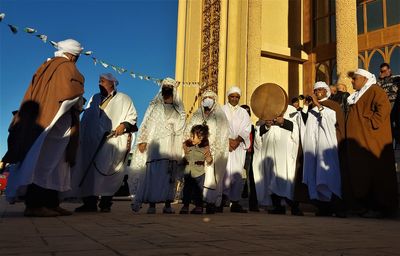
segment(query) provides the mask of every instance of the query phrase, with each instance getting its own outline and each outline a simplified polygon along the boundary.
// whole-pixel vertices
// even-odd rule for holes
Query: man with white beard
[[[242,172],[244,167],[246,152],[250,145],[251,122],[250,117],[245,109],[241,108],[238,104],[241,96],[241,89],[235,86],[227,92],[228,103],[221,107],[227,117],[229,124],[229,152],[228,159],[224,181],[224,189],[223,193],[231,202],[230,210],[233,212],[245,213],[247,212],[239,203],[243,187],[243,183]],[[222,209],[223,205],[219,208]]]
[[[205,166],[205,177],[203,195],[205,202],[207,203],[206,208],[206,213],[211,214],[215,213],[216,207],[221,205],[223,184],[223,178],[225,174],[228,155],[229,135],[229,124],[225,114],[222,110],[217,101],[217,97],[216,93],[210,90],[206,90],[202,95],[201,107],[194,113],[185,131],[185,138],[189,138],[191,127],[201,124],[209,126],[209,140],[211,152],[213,160],[213,164]]]
[[[294,192],[297,158],[300,140],[297,120],[298,113],[295,107],[289,105],[285,113],[273,120],[262,120],[257,123],[254,147],[253,170],[258,202],[263,206],[274,206],[268,213],[273,214],[286,214],[286,208],[280,204],[283,198],[290,207],[292,215],[302,216],[303,214],[299,208],[299,204],[293,200]]]

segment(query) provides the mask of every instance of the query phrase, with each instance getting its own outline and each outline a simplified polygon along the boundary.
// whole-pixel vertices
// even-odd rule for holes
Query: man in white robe
[[[139,130],[132,160],[132,166],[130,171],[129,186],[134,197],[132,205],[132,210],[139,211],[141,203],[149,203],[148,214],[152,214],[156,213],[156,203],[165,202],[163,213],[167,214],[174,213],[171,203],[175,197],[176,178],[178,167],[178,163],[182,161],[183,155],[183,134],[185,127],[186,116],[183,105],[178,95],[176,81],[170,78],[165,78],[161,84],[161,89],[150,104],[147,110],[143,121]]]
[[[217,206],[221,206],[223,185],[223,178],[225,174],[229,147],[229,124],[225,114],[217,102],[217,94],[209,89],[202,94],[201,106],[193,115],[187,126],[185,133],[185,138],[189,138],[191,128],[196,125],[205,124],[209,127],[209,139],[212,158],[214,159],[213,164],[205,166],[205,177],[203,193],[203,197],[206,203],[206,213],[211,214],[215,213]]]
[[[73,170],[73,189],[76,190],[77,195],[83,199],[83,205],[75,209],[76,212],[88,212],[97,211],[97,206],[98,196],[101,196],[99,207],[101,212],[111,212],[112,198],[122,184],[127,163],[127,157],[130,150],[132,138],[132,132],[137,130],[136,126],[137,114],[133,102],[129,96],[116,90],[118,83],[117,79],[110,73],[100,74],[99,83],[100,93],[93,95],[89,102],[87,107],[84,112],[81,122],[81,137],[78,164]]]
[[[227,93],[228,103],[221,107],[227,117],[229,124],[229,152],[225,176],[224,179],[224,194],[231,202],[231,206],[230,208],[231,212],[247,212],[239,203],[243,188],[243,181],[242,174],[246,156],[246,152],[250,145],[251,120],[246,110],[240,107],[239,102],[241,95],[241,89],[233,85]],[[223,205],[218,209],[222,209]]]
[[[303,118],[299,118],[300,122],[299,124],[302,135],[302,145],[304,154],[303,175],[303,183],[307,185],[310,199],[314,201],[318,209],[317,216],[331,216],[334,210],[332,205],[333,201],[341,198],[341,178],[338,148],[338,140],[337,136],[338,124],[337,114],[341,114],[341,107],[335,102],[329,100],[330,92],[329,86],[324,82],[317,82],[314,86],[314,93],[312,96],[312,106],[308,107],[309,102],[305,101],[305,107],[303,108]],[[307,113],[305,119],[304,113]]]
[[[82,99],[84,78],[76,67],[76,63],[82,50],[80,43],[72,39],[59,41],[56,45],[57,50],[54,58],[48,60],[40,66],[34,75],[22,102],[20,109],[15,115],[9,130],[10,134],[8,140],[8,151],[2,160],[11,164],[6,193],[7,201],[14,202],[21,196],[25,196],[26,207],[24,215],[30,217],[52,217],[62,215],[71,215],[72,213],[60,207],[59,193],[70,189],[70,168],[74,165],[79,132],[79,114],[82,108]]]
[[[253,165],[254,178],[256,186],[257,198],[260,205],[265,206],[274,206],[267,212],[271,214],[286,214],[286,208],[280,204],[283,198],[291,208],[291,214],[301,216],[303,214],[298,207],[298,203],[293,200],[294,192],[296,168],[296,164],[300,140],[297,119],[298,113],[295,107],[289,105],[283,116],[280,116],[273,120],[262,120],[257,123],[254,146],[255,152],[254,154]]]

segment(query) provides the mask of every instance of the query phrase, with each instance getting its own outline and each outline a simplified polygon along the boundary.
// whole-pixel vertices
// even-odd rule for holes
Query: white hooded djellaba
[[[180,162],[183,156],[183,147],[182,147],[186,116],[183,105],[177,93],[177,88],[176,81],[170,78],[165,78],[159,92],[151,102],[146,112],[137,136],[136,145],[134,149],[129,175],[129,185],[131,194],[134,196],[132,204],[133,210],[139,210],[141,203],[154,203],[172,201],[175,195],[175,186],[178,162]],[[173,87],[173,103],[169,104],[165,103],[162,95],[162,86]],[[142,143],[147,143],[147,148],[142,154],[139,150],[138,145]]]

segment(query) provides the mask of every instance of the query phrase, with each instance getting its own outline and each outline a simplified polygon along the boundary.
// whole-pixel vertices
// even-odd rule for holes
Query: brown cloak
[[[84,91],[84,78],[77,69],[74,63],[63,57],[56,57],[42,64],[35,73],[22,101],[20,109],[15,115],[9,129],[8,150],[2,161],[13,163],[23,160],[26,154],[36,139],[44,129],[50,125],[63,101],[73,99],[82,95]],[[71,137],[67,158],[71,153],[74,157],[76,151],[79,126],[79,112],[72,108],[70,112],[72,116]]]
[[[397,181],[396,176],[394,154],[392,146],[392,139],[390,121],[390,115],[391,107],[386,94],[378,85],[372,85],[361,97],[355,104],[349,106],[348,114],[346,120],[346,152],[348,169],[351,185],[352,192],[355,199],[363,199],[374,208],[381,210],[392,210],[397,209],[398,204],[397,191]]]

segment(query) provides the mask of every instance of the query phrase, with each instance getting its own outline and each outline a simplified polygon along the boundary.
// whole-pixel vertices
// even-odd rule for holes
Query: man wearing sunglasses
[[[390,116],[392,132],[392,136],[396,145],[400,143],[400,115],[399,111],[400,103],[400,97],[397,97],[398,93],[400,93],[399,89],[400,87],[400,75],[393,75],[390,67],[388,63],[382,63],[380,66],[380,72],[379,76],[378,83],[386,93],[389,99],[391,106],[391,112]]]

